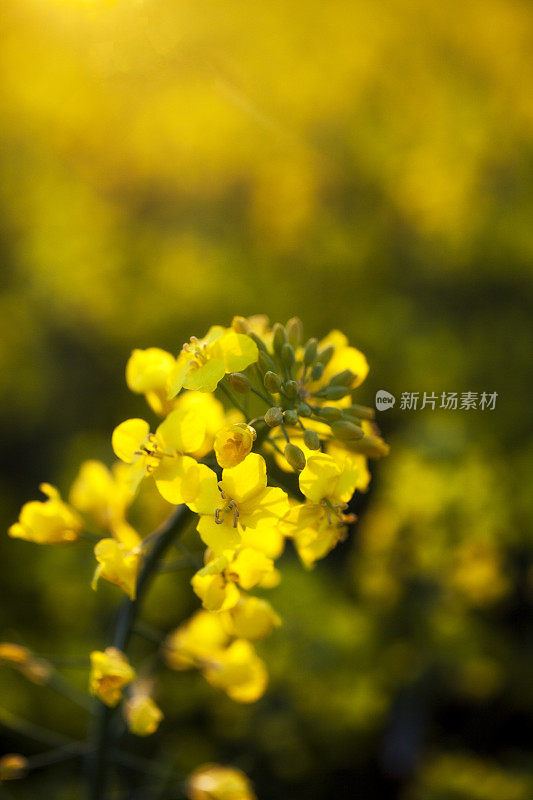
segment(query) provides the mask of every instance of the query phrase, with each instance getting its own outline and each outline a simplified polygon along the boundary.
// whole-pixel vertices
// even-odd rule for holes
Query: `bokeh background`
[[[132,347],[162,346],[176,353],[184,340],[238,314],[267,313],[273,321],[299,315],[309,336],[340,327],[368,357],[372,372],[356,398],[372,405],[375,390],[499,392],[495,411],[391,410],[378,415],[392,454],[375,466],[371,491],[356,502],[360,520],[349,539],[311,573],[304,571],[289,550],[282,563],[284,581],[270,596],[286,625],[260,647],[273,675],[268,695],[252,707],[237,706],[192,674],[165,673],[158,698],[167,716],[158,734],[139,746],[144,756],[168,762],[184,773],[206,760],[229,761],[249,771],[261,800],[364,796],[365,800],[527,800],[533,797],[532,712],[533,705],[531,519],[531,399],[533,211],[532,5],[524,0],[327,0],[206,0],[3,0],[0,55],[0,280],[1,528],[5,530],[44,479],[66,491],[82,459],[96,457],[111,463],[110,432],[120,420],[145,413],[142,398],[130,396],[124,384],[124,365]],[[88,587],[94,564],[89,544],[60,550],[41,547],[1,538],[1,639],[16,640],[57,661],[70,681],[86,686],[88,651],[103,646],[120,592],[107,584],[94,593]],[[69,702],[1,667],[0,705],[11,712],[78,738],[85,736],[87,716]],[[158,577],[144,618],[163,632],[196,607],[185,574]],[[13,798],[79,798],[79,764],[53,766],[8,789]],[[42,745],[1,728],[3,751],[40,752]],[[135,641],[134,658],[149,652],[149,644]]]

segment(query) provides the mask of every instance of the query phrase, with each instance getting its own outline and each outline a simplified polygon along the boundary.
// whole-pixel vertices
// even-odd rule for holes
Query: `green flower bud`
[[[344,410],[344,413],[349,413],[354,416],[366,420],[371,421],[375,419],[375,410],[371,408],[357,404],[353,404]]]
[[[317,416],[323,418],[326,422],[331,423],[341,419],[342,415],[342,410],[338,408],[329,406],[325,406],[316,411]]]
[[[298,406],[297,410],[298,416],[306,418],[311,417],[313,412],[312,411],[311,407],[307,404],[306,403],[302,403]]]
[[[349,388],[342,386],[328,386],[321,389],[316,395],[322,398],[335,401],[339,400],[350,394],[352,392]]]
[[[279,323],[275,323],[272,329],[273,333],[273,345],[275,353],[280,356],[283,345],[287,343],[287,335],[284,327]]]
[[[318,347],[318,342],[316,338],[312,338],[307,341],[304,353],[304,365],[307,366],[313,364],[317,357]]]
[[[295,348],[299,346],[303,338],[303,325],[301,320],[297,317],[292,317],[287,323],[285,327],[289,343]]]
[[[283,413],[281,409],[277,407],[272,407],[264,414],[264,419],[269,427],[275,427],[281,424],[284,418]]]
[[[358,440],[364,437],[364,431],[358,426],[347,420],[341,419],[331,424],[331,429],[334,437],[342,441],[349,441]]]
[[[251,386],[250,380],[248,378],[245,374],[236,372],[229,374],[228,379],[230,385],[233,390],[240,393],[246,393],[250,390]]]
[[[290,372],[295,362],[295,355],[294,348],[288,343],[284,343],[281,349],[281,358],[282,362]]]
[[[305,456],[302,450],[298,447],[291,443],[289,443],[285,446],[284,455],[289,464],[297,471],[303,470],[306,464]]]
[[[388,444],[380,437],[369,436],[363,438],[358,441],[350,441],[347,445],[348,449],[352,452],[358,453],[374,459],[383,457],[388,455],[390,448]]]
[[[322,377],[324,370],[324,365],[321,363],[315,363],[311,370],[311,377],[313,381],[318,381]]]
[[[283,421],[286,425],[290,426],[294,426],[298,425],[298,417],[297,413],[293,410],[290,409],[283,412]]]
[[[303,437],[305,445],[312,450],[320,450],[320,440],[318,435],[316,431],[310,430],[306,430]]]
[[[324,366],[328,364],[332,357],[334,352],[334,347],[331,345],[322,350],[318,355],[318,359]]]
[[[271,393],[280,393],[281,389],[281,379],[279,375],[274,372],[269,370],[265,373],[264,378],[264,384],[266,389]]]
[[[276,372],[276,366],[274,362],[270,356],[266,352],[259,350],[258,357],[258,364],[259,368],[263,374],[269,371]]]
[[[259,352],[267,353],[267,348],[265,344],[261,338],[253,331],[249,331],[248,334],[251,339],[255,342],[258,348]]]
[[[330,379],[330,386],[344,386],[351,387],[356,376],[351,370],[347,369],[337,374]]]
[[[290,380],[285,383],[284,390],[286,396],[292,399],[298,397],[299,391],[297,382],[293,380]]]

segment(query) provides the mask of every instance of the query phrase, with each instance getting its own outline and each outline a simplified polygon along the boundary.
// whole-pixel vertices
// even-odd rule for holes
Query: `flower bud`
[[[344,414],[350,414],[361,419],[371,421],[375,419],[375,410],[371,408],[364,406],[356,404],[353,404],[344,410]]]
[[[228,378],[231,388],[235,391],[241,393],[246,393],[250,390],[251,386],[250,380],[248,378],[245,374],[238,372],[233,373],[229,374]]]
[[[350,395],[351,391],[348,387],[342,386],[328,386],[323,388],[315,394],[318,396],[330,400],[336,401]]]
[[[298,386],[297,382],[293,380],[290,380],[285,383],[284,390],[286,396],[294,400],[299,394]]]
[[[302,417],[307,418],[312,416],[312,410],[310,406],[306,403],[300,403],[297,409],[298,416]]]
[[[281,349],[281,358],[282,362],[290,372],[295,362],[295,355],[294,348],[288,343],[284,343]]]
[[[295,348],[299,346],[303,338],[303,325],[301,320],[297,317],[292,317],[287,323],[285,327],[289,343]]]
[[[310,430],[306,430],[303,437],[306,447],[312,450],[320,450],[320,440],[318,435],[316,431]]]
[[[280,393],[281,389],[281,379],[278,374],[268,369],[263,378],[265,387],[270,393]]]
[[[311,370],[311,377],[313,381],[318,381],[322,377],[324,370],[324,365],[321,363],[315,363]]]
[[[23,778],[28,771],[29,765],[27,758],[20,754],[10,754],[12,753],[3,755],[0,759],[0,781],[13,780]]]
[[[364,432],[360,427],[347,420],[341,419],[331,424],[331,429],[334,436],[338,439],[344,441],[357,440],[363,438]]]
[[[232,322],[232,327],[235,332],[242,334],[249,334],[250,330],[250,326],[247,319],[241,316],[234,316]]]
[[[273,333],[273,345],[275,353],[280,356],[283,345],[287,343],[287,335],[284,327],[279,323],[275,323],[272,329]]]
[[[256,344],[258,348],[259,352],[267,352],[267,348],[265,344],[258,334],[253,331],[248,331],[248,335]]]
[[[334,352],[334,347],[330,345],[319,352],[318,357],[319,362],[323,364],[324,366],[328,364],[332,357]]]
[[[290,409],[283,412],[283,422],[287,425],[294,427],[294,426],[298,425],[298,417],[297,413],[293,410]]]
[[[189,800],[257,800],[251,784],[246,775],[238,769],[212,764],[207,764],[196,769],[189,778],[186,789],[186,794]]]
[[[380,437],[369,436],[356,441],[349,442],[348,447],[350,451],[364,455],[370,458],[380,458],[388,455],[390,448],[388,444]]]
[[[344,386],[351,387],[356,376],[351,370],[347,369],[333,376],[330,381],[330,386]]]
[[[153,734],[157,729],[164,715],[152,698],[146,695],[138,695],[134,693],[126,702],[124,706],[124,713],[130,732],[138,736],[144,737]]]
[[[249,433],[252,437],[254,442],[257,438],[257,433],[256,429],[252,426],[245,422],[238,422],[240,423],[235,423],[235,427],[243,430]]]
[[[312,338],[307,341],[304,353],[304,365],[307,366],[313,364],[317,357],[318,347],[318,343],[316,338]]]
[[[301,449],[292,443],[288,443],[284,450],[284,456],[292,468],[298,471],[303,470],[306,464],[305,455]]]
[[[275,427],[279,425],[283,422],[283,413],[281,409],[277,407],[272,407],[264,414],[264,419],[269,427]]]
[[[263,374],[269,371],[276,372],[276,366],[274,362],[270,356],[265,351],[259,350],[258,357],[258,364],[259,368]]]
[[[216,458],[219,465],[223,468],[230,468],[236,466],[242,462],[251,451],[256,435],[255,429],[245,423],[236,423],[236,424],[224,427],[217,433],[214,443],[214,449]]]
[[[327,422],[331,423],[341,419],[343,413],[342,409],[336,407],[328,406],[324,406],[316,411],[316,414]]]

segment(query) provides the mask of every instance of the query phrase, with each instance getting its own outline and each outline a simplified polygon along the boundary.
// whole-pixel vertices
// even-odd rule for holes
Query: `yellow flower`
[[[273,609],[269,602],[260,598],[241,594],[238,602],[234,607],[220,615],[224,626],[231,636],[252,640],[257,640],[268,636],[274,628],[280,626],[282,622],[280,617]]]
[[[141,550],[139,546],[130,549],[122,543],[112,538],[106,538],[99,541],[94,548],[94,553],[99,565],[95,571],[91,585],[94,590],[97,586],[98,580],[102,578],[120,587],[131,599],[135,599],[136,593],[136,585],[141,556]]]
[[[222,623],[219,616],[200,609],[191,618],[169,634],[163,647],[163,654],[166,662],[169,667],[180,670],[187,669],[202,663],[214,654],[225,648],[229,640],[229,636]]]
[[[217,555],[222,555],[225,550],[234,550],[239,546],[242,534],[248,527],[254,529],[265,523],[274,524],[288,512],[287,494],[281,489],[267,486],[266,464],[262,456],[251,452],[242,463],[232,468],[222,470],[222,480],[218,484],[216,474],[210,470],[202,471],[197,499],[188,506],[201,516],[197,528],[203,541]]]
[[[44,685],[49,679],[52,672],[52,667],[49,662],[44,659],[37,657],[32,651],[25,647],[14,643],[4,642],[0,644],[0,663],[4,663],[18,670],[25,678],[38,685]]]
[[[353,495],[359,476],[359,467],[353,463],[348,457],[339,465],[332,456],[322,453],[318,453],[309,457],[305,467],[300,474],[299,479],[300,489],[305,496],[314,503],[328,504],[333,507],[347,503]]]
[[[206,764],[195,770],[190,776],[187,782],[187,793],[190,800],[257,800],[250,782],[246,775],[240,770],[215,764]]]
[[[168,401],[168,388],[170,375],[176,363],[176,359],[167,351],[154,347],[143,350],[139,349],[134,349],[126,365],[126,381],[129,388],[133,392],[145,395],[147,401],[154,412],[162,416],[169,413],[173,407],[173,403]]]
[[[82,520],[74,509],[61,500],[60,494],[56,488],[47,483],[42,483],[39,488],[48,497],[47,501],[31,501],[23,505],[17,522],[10,526],[8,533],[11,537],[39,543],[56,544],[75,542],[81,532],[83,525]]]
[[[351,467],[358,471],[358,475],[356,479],[355,489],[362,492],[366,492],[370,483],[371,477],[368,467],[368,459],[363,455],[349,452],[343,443],[333,439],[328,442],[326,446],[326,450],[327,454],[334,458],[334,459],[339,466],[343,466],[348,457]],[[362,424],[364,430],[366,424],[364,420]]]
[[[98,696],[101,701],[110,707],[114,707],[120,702],[123,688],[135,680],[136,674],[125,655],[115,647],[109,647],[104,651],[92,651],[91,656],[91,668],[89,688],[92,695]]]
[[[317,560],[327,555],[336,544],[345,538],[347,530],[342,512],[336,514],[330,512],[321,505],[308,502],[293,507],[282,523],[285,534],[292,537],[299,556],[306,567],[312,568]]]
[[[187,454],[196,451],[203,442],[205,435],[205,426],[202,420],[194,413],[181,409],[174,409],[159,426],[154,434],[150,433],[148,422],[141,419],[129,419],[117,426],[113,432],[112,443],[115,454],[124,462],[131,465],[131,486],[134,491],[146,474],[153,474],[158,490],[165,500],[176,505],[194,499],[197,491],[197,462]]]
[[[81,466],[79,472],[70,490],[69,501],[76,509],[91,516],[98,526],[111,530],[121,541],[126,538],[125,544],[135,545],[139,538],[136,534],[132,537],[128,537],[125,521],[125,511],[132,501],[132,496],[128,481],[130,474],[130,470],[125,464],[115,463],[111,471],[101,462],[94,460],[87,460]]]
[[[223,428],[218,432],[215,438],[214,445],[215,454],[219,465],[224,468],[229,468],[234,467],[241,463],[251,451],[256,435],[255,430],[245,423],[237,423]]]
[[[264,694],[268,681],[268,675],[263,661],[259,658],[250,642],[244,639],[237,639],[224,650],[220,651],[210,659],[203,669],[203,675],[208,682],[215,687],[224,690],[230,698],[238,702],[247,703],[255,702]]]
[[[247,336],[219,326],[212,326],[202,340],[192,336],[190,342],[185,344],[171,373],[169,397],[174,397],[183,388],[208,392],[213,392],[226,373],[239,372],[257,361],[258,353],[257,346],[253,340]]]
[[[274,562],[262,552],[248,548],[243,548],[235,555],[229,551],[227,555],[214,558],[203,568],[194,575],[191,581],[195,593],[200,597],[205,608],[210,611],[222,611],[233,607],[239,602],[240,594],[235,583],[247,590],[257,585],[266,575],[274,570]]]
[[[33,653],[27,648],[18,644],[9,642],[0,642],[0,662],[4,662],[14,666],[19,666],[25,664],[33,657]]]
[[[153,734],[157,729],[164,715],[152,698],[147,695],[139,694],[133,694],[133,696],[127,700],[124,706],[124,712],[129,731],[138,736],[147,736]]]
[[[205,427],[204,439],[199,448],[190,454],[195,458],[200,460],[212,450],[217,432],[227,424],[242,421],[242,415],[236,409],[226,413],[221,402],[209,393],[194,391],[184,391],[173,401],[177,409],[192,412],[201,419]]]
[[[29,763],[26,757],[20,754],[13,754],[9,753],[0,757],[0,781],[13,780],[23,778],[29,769]]]
[[[317,559],[324,557],[346,535],[346,523],[353,521],[353,517],[344,513],[360,479],[361,472],[359,460],[347,456],[339,464],[331,455],[316,453],[309,458],[299,477],[300,489],[309,502],[293,506],[281,525],[282,531],[288,536],[292,536],[297,550],[304,564],[308,567],[312,567]]]

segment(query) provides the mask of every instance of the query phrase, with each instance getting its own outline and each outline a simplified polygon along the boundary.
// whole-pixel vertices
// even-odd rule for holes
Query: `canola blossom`
[[[368,459],[387,455],[388,448],[374,423],[372,409],[354,402],[353,394],[368,374],[367,360],[339,330],[304,342],[302,322],[295,318],[283,325],[260,317],[235,317],[230,327],[212,326],[202,339],[192,336],[175,355],[156,347],[134,350],[126,364],[126,384],[132,392],[144,396],[149,412],[160,418],[156,425],[140,416],[119,422],[112,433],[110,445],[118,461],[109,466],[93,459],[82,464],[65,501],[52,485],[40,484],[47,500],[26,502],[8,535],[34,543],[61,545],[89,537],[94,540],[93,591],[104,581],[125,597],[110,641],[97,644],[88,657],[88,691],[107,711],[99,716],[97,734],[101,744],[119,728],[117,713],[132,735],[145,737],[165,728],[165,710],[156,704],[157,676],[144,674],[144,665],[131,663],[127,650],[139,611],[138,602],[159,568],[166,568],[165,549],[188,528],[203,551],[203,564],[175,580],[186,581],[198,604],[190,619],[177,619],[174,629],[161,639],[158,661],[171,671],[197,670],[213,692],[221,692],[236,703],[253,704],[268,690],[268,664],[257,654],[256,642],[274,633],[284,623],[268,600],[253,593],[275,587],[284,576],[280,563],[285,550],[294,549],[305,568],[311,568],[346,536],[356,517],[349,506],[356,491],[366,491],[369,482]],[[256,797],[247,776],[235,768],[211,764],[201,766],[188,778],[187,789],[190,799],[252,800]],[[46,664],[21,645],[6,642],[0,645],[0,659],[35,682],[45,682],[51,675]],[[131,524],[136,508],[154,486],[168,509],[168,520],[152,533]],[[106,758],[105,747],[97,747],[94,792],[103,792]],[[23,756],[7,756],[3,771],[9,778],[23,775]]]

